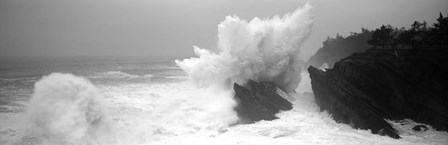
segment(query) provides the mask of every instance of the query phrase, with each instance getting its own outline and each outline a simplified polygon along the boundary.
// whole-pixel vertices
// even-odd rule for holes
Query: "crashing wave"
[[[102,103],[102,97],[96,87],[91,82],[86,79],[69,74],[53,73],[36,82],[34,91],[27,107],[25,124],[27,132],[28,133],[25,138],[37,138],[37,143],[44,144],[102,144],[107,143],[108,140],[102,140],[104,135],[108,134],[108,129],[107,119],[103,112]]]

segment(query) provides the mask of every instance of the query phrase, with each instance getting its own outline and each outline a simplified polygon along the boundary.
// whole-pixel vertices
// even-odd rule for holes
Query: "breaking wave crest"
[[[95,86],[91,82],[86,79],[69,74],[53,73],[44,77],[35,84],[35,88],[27,108],[25,125],[27,132],[26,136],[30,138],[35,138],[34,144],[106,144],[110,142],[111,136],[107,136],[109,128],[107,118],[103,112],[102,101],[102,97]]]

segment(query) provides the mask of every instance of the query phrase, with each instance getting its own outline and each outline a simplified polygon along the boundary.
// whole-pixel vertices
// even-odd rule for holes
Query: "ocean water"
[[[390,121],[403,138],[398,140],[373,134],[368,130],[353,129],[348,125],[335,123],[326,112],[320,112],[314,101],[309,78],[306,72],[301,73],[302,79],[295,93],[291,93],[294,99],[294,109],[276,114],[280,119],[269,121],[261,121],[253,124],[237,125],[230,123],[234,118],[232,112],[224,111],[227,107],[221,104],[233,104],[219,97],[226,96],[232,96],[232,92],[221,91],[217,89],[196,87],[190,80],[186,73],[175,64],[174,60],[160,61],[59,61],[28,63],[3,63],[0,67],[0,144],[68,144],[91,145],[114,144],[131,145],[164,144],[176,145],[183,144],[220,144],[231,145],[322,144],[448,144],[448,133],[437,131],[431,128],[427,131],[418,132],[411,129],[414,125],[419,124],[410,120],[405,120],[398,122]],[[61,72],[56,75],[52,72]]]
[[[300,46],[312,30],[313,14],[312,6],[308,3],[292,12],[269,18],[254,18],[249,21],[242,19],[235,15],[226,17],[218,26],[217,51],[204,48],[194,47],[194,53],[198,56],[187,59],[157,59],[153,58],[143,59],[55,59],[24,61],[0,61],[0,144],[13,145],[149,145],[157,144],[164,145],[189,145],[193,144],[216,145],[267,145],[330,144],[345,145],[396,144],[409,145],[448,144],[448,133],[435,130],[429,126],[429,130],[418,132],[410,129],[414,126],[420,124],[411,120],[389,121],[399,132],[403,139],[398,139],[373,134],[368,130],[353,129],[349,125],[336,123],[329,114],[320,111],[314,100],[309,77],[305,71]],[[249,79],[259,81],[273,81],[292,96],[293,109],[275,114],[280,118],[272,121],[260,121],[253,124],[237,124],[238,118],[234,108],[238,103],[233,99],[234,93],[232,87],[234,82],[242,84]]]

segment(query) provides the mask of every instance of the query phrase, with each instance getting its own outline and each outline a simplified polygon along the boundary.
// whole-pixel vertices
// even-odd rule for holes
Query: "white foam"
[[[142,84],[135,84],[125,87],[108,88],[104,91],[109,93],[115,99],[119,99],[113,102],[121,105],[115,105],[115,113],[116,122],[122,126],[121,130],[129,132],[134,139],[139,144],[218,144],[229,145],[235,144],[242,145],[255,144],[278,145],[315,144],[345,144],[349,145],[366,144],[400,144],[404,145],[411,144],[442,144],[447,143],[448,133],[431,130],[421,134],[427,135],[405,134],[399,134],[404,138],[399,140],[384,136],[373,134],[368,130],[359,130],[351,128],[349,125],[336,123],[327,113],[321,112],[314,101],[314,97],[311,92],[304,91],[301,93],[290,94],[295,98],[293,110],[282,112],[276,115],[281,119],[270,121],[262,121],[252,124],[240,125],[229,127],[217,127],[221,123],[216,123],[222,116],[209,118],[212,112],[208,112],[207,107],[203,108],[198,106],[210,101],[207,99],[202,102],[196,102],[196,99],[203,99],[207,96],[201,96],[195,99],[191,92],[197,92],[202,91],[205,95],[207,90],[197,90],[190,87],[188,82],[176,83],[150,85]],[[402,126],[409,129],[412,125]],[[216,105],[210,103],[210,107]],[[116,93],[123,94],[118,96]]]
[[[237,103],[233,98],[234,94],[233,89],[233,83],[243,84],[249,79],[257,81],[270,81],[275,83],[282,89],[288,92],[293,92],[300,80],[300,72],[302,61],[298,56],[300,43],[307,37],[312,25],[311,4],[306,5],[282,16],[283,17],[275,16],[270,19],[265,19],[255,18],[249,22],[236,16],[227,16],[225,20],[218,25],[218,47],[221,52],[215,53],[205,49],[194,47],[194,52],[199,57],[188,59],[175,61],[178,66],[187,73],[189,80],[192,84],[190,91],[179,95],[192,96],[188,99],[192,101],[189,107],[199,110],[197,111],[200,115],[192,117],[203,121],[207,121],[207,124],[200,124],[199,128],[206,126],[210,128],[222,128],[237,122],[238,118],[234,108]]]
[[[121,128],[120,130],[128,132],[131,139],[139,144],[223,144],[228,145],[235,144],[262,144],[274,145],[317,144],[402,144],[442,144],[447,143],[448,134],[445,132],[438,132],[434,130],[427,131],[425,136],[413,134],[401,134],[403,139],[398,140],[385,136],[373,134],[368,130],[359,130],[351,128],[349,125],[336,123],[327,113],[320,111],[315,102],[310,88],[306,87],[301,87],[306,89],[295,89],[299,92],[291,94],[295,99],[293,103],[294,107],[292,111],[287,111],[277,114],[280,119],[269,121],[261,121],[254,124],[239,125],[230,127],[225,125],[224,119],[226,118],[217,113],[218,116],[212,116],[214,109],[221,109],[214,106],[219,105],[220,101],[215,101],[215,96],[206,96],[211,93],[206,91],[216,92],[216,90],[207,90],[207,88],[198,88],[191,86],[190,82],[181,82],[179,83],[151,84],[133,84],[101,88],[109,101],[113,116],[116,122]],[[309,86],[310,80],[306,73],[302,73],[303,78],[301,82],[305,86]],[[409,124],[406,128],[413,127]],[[201,106],[205,104],[209,106]]]
[[[92,77],[94,78],[136,78],[140,76],[134,75],[133,75],[119,71],[110,71],[106,72],[99,73],[96,75]]]
[[[403,125],[395,123],[393,127],[398,127],[403,138],[399,140],[373,134],[367,130],[352,129],[349,125],[339,124],[332,120],[330,115],[324,112],[320,112],[314,101],[314,96],[307,90],[296,89],[299,93],[290,94],[295,98],[293,110],[278,113],[277,115],[280,119],[269,121],[262,121],[252,124],[228,126],[228,121],[234,119],[232,113],[226,114],[221,111],[232,102],[217,99],[230,95],[221,88],[198,88],[188,82],[146,84],[142,83],[123,83],[116,85],[102,85],[98,86],[100,94],[80,96],[75,95],[89,94],[93,86],[86,84],[85,80],[81,81],[78,77],[46,77],[36,85],[35,98],[29,104],[43,104],[38,107],[30,107],[28,113],[35,112],[29,120],[35,124],[37,120],[52,122],[35,125],[28,130],[17,130],[22,124],[14,124],[14,120],[22,120],[22,116],[12,114],[8,115],[2,114],[2,123],[0,144],[69,144],[75,142],[80,145],[89,144],[109,145],[114,144],[120,145],[173,144],[224,144],[228,145],[267,144],[271,145],[322,144],[447,144],[448,133],[436,131],[432,129],[424,132],[416,132],[409,129],[418,123],[408,121]],[[87,121],[86,116],[90,112],[82,102],[89,102],[105,96],[103,101],[93,101],[100,103],[96,106],[108,111],[97,112],[93,108],[93,112],[111,120],[100,124],[107,125],[109,129],[105,131],[97,127],[98,124]],[[305,72],[301,83],[308,82]],[[91,132],[84,132],[86,128],[90,128]],[[38,133],[29,134],[29,130]],[[82,123],[73,123],[77,120]],[[114,142],[109,139],[116,139]],[[47,94],[42,92],[52,92]]]
[[[90,76],[90,78],[102,78],[109,79],[113,78],[118,79],[126,79],[143,78],[148,79],[154,77],[152,74],[139,75],[135,75],[127,73],[120,71],[109,71],[105,72],[97,73],[95,74]]]
[[[300,50],[300,45],[308,35],[311,29],[313,15],[311,14],[312,6],[306,3],[304,6],[282,16],[275,16],[272,18],[261,19],[257,17],[248,22],[236,16],[227,16],[225,20],[218,25],[218,46],[219,52],[215,53],[195,46],[194,51],[198,58],[186,59],[182,61],[176,60],[176,64],[187,73],[191,80],[199,86],[207,86],[213,84],[222,84],[230,82],[236,82],[240,84],[244,84],[249,79],[257,81],[272,81],[285,91],[290,92],[294,91],[300,81],[300,70],[303,64],[302,60],[299,56]]]
[[[104,139],[108,133],[107,117],[104,115],[102,105],[102,97],[94,85],[86,79],[69,74],[53,73],[36,82],[33,94],[27,107],[24,125],[26,127],[23,139],[30,138],[34,138],[33,144],[104,144],[112,141],[108,139]]]
[[[184,82],[168,83],[132,83],[124,81],[111,85],[99,85],[100,91],[86,79],[67,74],[51,74],[36,83],[34,92],[28,106],[24,119],[17,115],[5,116],[10,122],[16,118],[27,121],[23,124],[15,124],[12,128],[2,127],[0,131],[0,144],[47,144],[106,145],[183,144],[223,144],[227,145],[264,144],[272,145],[321,144],[446,144],[448,136],[447,132],[428,131],[426,135],[402,134],[403,139],[398,140],[373,134],[366,130],[356,130],[345,124],[337,124],[326,112],[320,112],[314,101],[314,97],[311,92],[310,80],[306,73],[300,75],[302,62],[298,56],[300,43],[306,38],[312,24],[311,5],[307,5],[281,17],[277,16],[270,19],[255,18],[249,22],[234,16],[227,17],[218,27],[218,47],[220,51],[216,53],[208,50],[195,47],[195,52],[199,57],[175,62],[188,74],[189,80]],[[294,97],[294,109],[277,114],[279,119],[271,121],[262,121],[252,124],[230,126],[238,120],[234,108],[236,103],[233,99],[232,82],[243,83],[248,79],[273,81]],[[111,71],[97,74],[101,78],[130,78],[153,77],[133,75],[118,71]],[[409,126],[400,126],[402,130],[409,130]],[[25,129],[16,128],[26,125]],[[294,89],[298,93],[291,93]]]

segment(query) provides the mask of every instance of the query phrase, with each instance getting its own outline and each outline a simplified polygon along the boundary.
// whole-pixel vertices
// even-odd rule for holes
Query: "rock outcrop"
[[[262,120],[270,120],[277,119],[275,114],[283,110],[288,110],[292,109],[292,104],[287,100],[291,97],[279,88],[273,83],[269,82],[257,82],[249,80],[245,86],[241,86],[235,83],[234,85],[235,97],[238,102],[238,105],[235,109],[240,119],[240,123],[251,123]]]
[[[336,63],[332,69],[320,70],[310,66],[308,69],[316,102],[321,109],[329,112],[336,121],[349,124],[356,128],[369,129],[374,133],[385,135],[395,138],[400,138],[395,129],[383,119],[398,120],[409,118],[417,122],[428,124],[439,130],[447,130],[448,126],[448,54],[446,50],[439,49],[427,50],[394,50],[390,49],[376,50],[371,49],[361,53],[356,53]]]

